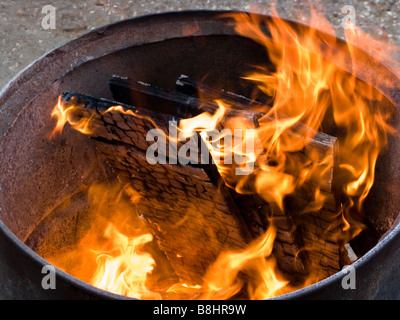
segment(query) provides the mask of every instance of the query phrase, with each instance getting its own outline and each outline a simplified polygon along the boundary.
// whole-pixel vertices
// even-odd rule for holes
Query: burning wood
[[[242,195],[235,192],[233,196],[238,207],[242,207],[242,213],[254,238],[265,232],[268,225],[265,217],[273,215],[279,229],[276,237],[275,252],[278,258],[278,264],[285,272],[300,274],[306,274],[308,270],[315,269],[321,271],[323,278],[339,271],[339,246],[334,239],[339,227],[339,221],[337,216],[338,204],[332,189],[335,166],[337,165],[337,139],[321,132],[313,133],[311,129],[300,123],[296,123],[288,134],[303,146],[298,151],[290,153],[289,158],[293,161],[303,163],[302,169],[307,166],[316,167],[324,172],[322,176],[318,174],[308,177],[301,188],[295,192],[295,196],[290,196],[288,202],[285,215],[276,205],[274,209],[256,195]],[[162,106],[167,105],[173,114],[174,104],[180,110],[184,109],[188,113],[198,113],[198,106],[215,113],[217,106],[212,102],[219,99],[229,105],[233,109],[232,114],[241,113],[242,118],[244,112],[247,117],[258,126],[258,122],[277,121],[266,114],[265,105],[234,93],[218,90],[185,76],[181,76],[177,81],[177,87],[180,92],[169,92],[160,88],[147,84],[113,76],[108,82],[116,100],[125,102],[134,105],[141,105],[149,108],[153,105]],[[303,211],[317,189],[326,200],[321,209],[309,212]],[[288,174],[296,174],[295,170],[291,170],[288,165]],[[300,248],[308,248],[307,252],[303,252],[299,254]],[[185,95],[190,92],[192,96]],[[297,163],[295,169],[299,167]]]
[[[230,200],[225,186],[220,184],[217,177],[204,167],[195,167],[176,164],[156,164],[149,166],[145,153],[149,146],[146,137],[147,132],[156,126],[167,127],[171,117],[141,109],[139,115],[138,109],[127,105],[121,105],[122,109],[133,111],[133,114],[123,114],[117,111],[104,112],[117,104],[115,102],[75,93],[65,93],[62,100],[65,105],[81,106],[81,111],[90,113],[86,117],[91,119],[91,130],[89,135],[95,139],[98,150],[103,153],[112,166],[124,177],[129,180],[132,186],[142,197],[138,205],[140,213],[148,222],[157,238],[160,248],[164,251],[181,280],[191,285],[201,284],[202,278],[210,264],[215,260],[219,253],[225,250],[244,248],[249,239],[243,219]]]
[[[175,118],[176,114],[193,116],[199,113],[199,107],[215,114],[219,107],[212,100],[218,92],[201,88],[205,96],[209,91],[209,101],[177,92],[171,92],[144,83],[116,77],[108,82],[116,100],[130,103],[119,106],[120,110],[112,110],[116,102],[67,92],[63,97],[63,104],[82,105],[85,111],[91,114],[84,118],[91,118],[91,136],[96,138],[98,148],[106,157],[112,166],[133,182],[139,192],[148,199],[147,205],[143,201],[139,206],[142,213],[153,227],[162,248],[166,253],[176,271],[183,281],[193,284],[199,283],[207,268],[223,248],[244,248],[250,237],[254,239],[266,232],[271,216],[278,229],[274,245],[274,252],[281,270],[298,276],[308,274],[312,268],[319,270],[325,277],[339,270],[339,246],[326,236],[325,225],[321,221],[328,221],[332,225],[336,210],[335,204],[328,210],[323,209],[302,215],[295,213],[302,208],[294,201],[284,209],[265,201],[255,193],[248,195],[238,193],[230,188],[217,189],[219,177],[212,165],[192,167],[178,164],[159,164],[151,170],[146,169],[145,151],[151,146],[146,138],[146,133],[155,128],[162,128],[166,135],[171,136],[171,128],[167,123]],[[230,237],[236,240],[231,243],[225,235],[209,242],[213,243],[209,256],[203,254],[203,260],[194,258],[191,254],[182,250],[182,244],[178,244],[179,248],[174,248],[173,241],[164,234],[179,234],[180,232],[164,232],[174,225],[171,221],[161,220],[163,216],[179,216],[197,226],[201,225],[215,234],[221,235],[221,225],[225,225],[228,216],[231,221]],[[324,164],[328,169],[328,182],[322,181],[323,188],[330,190],[333,173],[335,139],[319,132],[309,143],[303,142],[307,150],[298,152],[301,156],[294,154],[290,155],[302,162],[308,155],[322,154],[321,158],[314,158],[320,167],[320,160],[326,158],[333,160]],[[247,98],[228,93],[222,95],[227,103],[234,106],[229,116],[246,115],[256,126],[265,113],[246,110],[247,106],[237,101],[249,102]],[[187,205],[197,203],[196,207],[212,207],[206,202],[212,199],[221,205],[224,210],[211,213],[216,220],[208,221],[209,217],[206,213],[191,214]],[[298,191],[294,199],[299,198],[306,204],[315,183],[311,179],[304,184],[302,191]],[[166,199],[159,203],[160,196],[168,193],[172,198],[182,195],[182,206],[165,207]],[[293,134],[304,141],[311,130],[298,123]],[[196,233],[188,232],[181,242],[195,244]],[[175,188],[181,185],[182,176],[191,177],[189,185],[185,182],[186,188]],[[202,157],[186,158],[197,163],[204,163],[205,156],[203,152]],[[169,145],[164,151],[167,158],[171,157],[171,149]],[[159,183],[169,188],[172,193],[159,189]],[[300,249],[312,247],[312,251],[305,253]],[[216,191],[219,195],[219,200],[210,196]],[[333,192],[322,191],[333,199]],[[200,189],[209,196],[202,196],[198,193]],[[154,206],[162,210],[155,215]],[[191,266],[191,275],[187,273],[187,266]],[[191,188],[196,191],[195,195],[187,189]],[[181,178],[171,173],[179,172]],[[150,177],[155,176],[155,180],[150,183]],[[104,139],[113,142],[107,144]],[[140,105],[139,109],[132,105]],[[116,141],[124,143],[116,145]],[[186,230],[191,230],[184,224]],[[328,255],[325,248],[329,248]]]
[[[226,101],[230,108],[230,117],[241,117],[246,119],[257,127],[261,124],[271,122],[272,126],[279,121],[261,110],[265,110],[266,106],[239,95],[224,91],[220,91],[213,89],[209,90],[208,86],[198,83],[186,76],[181,76],[177,82],[179,87],[184,87],[183,91],[187,90],[190,85],[192,93],[197,86],[201,91],[201,98],[187,95],[180,92],[173,92],[142,82],[119,77],[112,77],[109,81],[110,88],[116,101],[135,106],[139,105],[144,108],[171,114],[181,118],[192,117],[202,112],[208,112],[214,114],[219,107],[214,101],[219,100]],[[338,146],[337,139],[322,132],[316,132],[302,123],[296,122],[287,133],[288,139],[292,139],[296,149],[296,155],[292,157],[310,167],[316,166],[323,167],[324,176],[316,175],[307,177],[307,183],[318,185],[323,191],[332,192],[333,174],[335,166]],[[251,104],[244,104],[244,102],[251,102]],[[283,119],[287,116],[280,115]]]

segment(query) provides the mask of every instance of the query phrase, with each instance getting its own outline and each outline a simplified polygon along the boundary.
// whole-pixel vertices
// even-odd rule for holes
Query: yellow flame
[[[275,263],[273,259],[267,260],[266,258],[270,257],[273,249],[273,245],[276,234],[276,228],[271,225],[264,235],[250,244],[246,250],[235,252],[226,252],[221,254],[213,265],[210,267],[205,276],[205,285],[206,293],[201,297],[205,299],[226,299],[231,297],[238,293],[243,286],[243,280],[238,277],[239,272],[246,270],[252,270],[249,274],[252,279],[247,284],[250,295],[253,299],[263,299],[275,296],[278,292],[288,284],[288,281],[280,280],[276,272]]]
[[[141,253],[140,249],[142,245],[154,240],[151,234],[144,234],[133,238],[129,238],[118,231],[114,225],[110,224],[105,231],[105,237],[113,243],[113,250],[105,252],[100,251],[94,252],[98,255],[96,259],[98,267],[91,281],[93,285],[108,291],[125,296],[142,299],[161,299],[161,295],[157,293],[150,291],[146,286],[147,275],[153,271],[155,261],[149,253]]]
[[[57,133],[61,134],[64,127],[67,122],[76,130],[84,134],[91,134],[92,130],[90,127],[91,117],[76,117],[75,113],[84,110],[79,106],[72,104],[64,105],[61,100],[61,96],[59,96],[57,104],[52,111],[51,116],[57,119],[57,123],[53,131],[51,136],[54,137]]]

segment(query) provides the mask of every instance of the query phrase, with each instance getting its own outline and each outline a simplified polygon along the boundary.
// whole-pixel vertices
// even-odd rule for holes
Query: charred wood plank
[[[95,129],[91,135],[114,141],[119,141],[145,151],[149,146],[145,138],[145,134],[149,129],[155,128],[155,124],[168,134],[167,122],[177,119],[175,112],[192,116],[204,111],[215,112],[217,106],[211,102],[205,103],[193,97],[189,98],[185,95],[174,94],[162,89],[154,90],[154,87],[138,82],[133,82],[140,93],[134,100],[143,108],[139,109],[130,105],[122,105],[118,103],[90,97],[84,97],[86,109],[95,110],[92,122]],[[280,215],[280,221],[275,251],[279,258],[278,263],[284,271],[300,274],[304,273],[304,265],[301,258],[292,252],[299,252],[299,245],[292,233],[293,225],[288,216]],[[242,214],[247,211],[240,210],[243,218],[255,238],[254,227],[257,217],[254,213]],[[112,105],[120,105],[126,110],[130,110],[138,116],[127,115],[116,112],[104,113]],[[120,172],[132,172],[130,161],[122,161],[123,167]],[[193,279],[188,279],[186,274],[181,270],[181,278],[186,277],[185,281],[193,283]],[[125,97],[132,89],[132,82],[128,81],[128,91],[124,93]],[[234,201],[237,207],[243,200],[243,196],[239,196],[240,200]],[[262,230],[262,222],[258,221],[258,232]],[[256,119],[256,115],[248,113],[249,118]],[[168,185],[167,179],[161,179],[160,182]],[[153,108],[154,105],[159,106],[156,113]],[[153,196],[162,191],[152,191]],[[167,111],[164,106],[169,104],[170,106]],[[153,100],[148,100],[149,92]],[[177,110],[173,105],[181,105]],[[125,101],[132,102],[128,96]],[[247,113],[239,110],[241,115]],[[200,273],[198,273],[197,281],[199,281]],[[111,159],[116,155],[111,153]],[[227,198],[225,193],[221,198]],[[121,79],[117,79],[119,85]],[[319,140],[315,144],[320,145]],[[136,171],[141,169],[134,167]],[[125,78],[122,82],[126,84]],[[264,216],[259,214],[258,218]],[[113,91],[118,91],[115,87]],[[201,111],[198,106],[202,106]],[[307,225],[303,228],[307,230]]]
[[[146,83],[139,81],[135,81],[131,79],[114,76],[108,80],[108,84],[115,100],[125,104],[139,106],[144,109],[151,110],[155,113],[158,112],[171,115],[174,119],[182,119],[195,116],[201,113],[206,112],[213,114],[219,109],[218,105],[212,101],[204,101],[195,97],[176,91],[171,91]],[[230,110],[229,117],[242,115],[251,121],[256,123],[258,115],[252,112],[248,112],[241,110]]]
[[[89,134],[93,139],[97,148],[104,156],[114,170],[118,173],[121,180],[131,185],[140,195],[140,201],[136,204],[139,215],[149,224],[161,250],[163,250],[177,274],[183,282],[193,285],[202,283],[202,279],[209,265],[213,263],[221,252],[228,250],[243,249],[251,239],[244,221],[232,200],[227,197],[226,187],[203,166],[193,166],[169,163],[149,165],[145,151],[148,147],[142,140],[146,130],[155,126],[165,126],[171,116],[149,111],[107,100],[71,92],[63,94],[62,101],[66,106],[79,106],[75,116],[90,118],[91,122]],[[118,104],[125,110],[131,110],[133,114],[121,114],[118,110],[106,111]]]
[[[204,101],[214,101],[218,99],[225,101],[232,105],[234,108],[238,108],[239,110],[248,109],[252,106],[252,110],[260,112],[265,112],[266,104],[262,104],[257,101],[251,99],[242,95],[237,94],[223,89],[219,90],[203,82],[198,81],[186,75],[181,75],[176,81],[176,85],[177,91],[188,95],[193,97],[197,97]]]
[[[164,136],[166,140],[165,148],[160,148],[158,151],[159,158],[163,158],[170,163],[177,163],[178,151],[183,145],[189,146],[187,141],[177,142],[169,142],[168,137],[173,134],[169,130],[175,128],[178,119],[175,115],[161,113],[144,108],[138,108],[132,105],[125,104],[118,102],[72,92],[67,92],[63,94],[62,100],[64,104],[78,105],[83,107],[86,111],[85,115],[77,114],[77,117],[84,117],[91,118],[90,125],[91,137],[100,136],[105,139],[119,141],[133,145],[138,148],[145,151],[155,142],[154,130],[160,130],[155,133]],[[191,164],[210,163],[209,155],[207,150],[204,148],[198,152],[179,155],[181,160],[186,161]],[[118,107],[120,110],[110,110],[111,107]],[[193,139],[200,142],[201,143],[200,139]],[[192,148],[194,151],[199,149]]]
[[[114,99],[123,103],[139,106],[146,109],[165,112],[179,118],[192,117],[203,112],[207,112],[214,114],[219,107],[213,100],[221,99],[216,90],[208,91],[209,87],[202,89],[201,98],[194,96],[189,96],[182,92],[170,91],[145,83],[115,76],[113,76],[109,81],[110,90],[112,91]],[[308,182],[328,192],[332,192],[333,178],[333,174],[338,145],[337,139],[322,132],[316,132],[310,128],[301,123],[297,123],[287,132],[288,138],[293,139],[296,143],[296,151],[288,154],[289,159],[295,158],[296,162],[301,161],[304,165],[309,167],[318,166],[324,172],[324,176],[317,175],[308,177]],[[257,108],[250,108],[242,102],[248,102],[252,100],[229,92],[222,92],[222,100],[227,101],[231,108],[226,118],[240,117],[253,123],[256,128],[261,124],[271,121],[276,122],[277,120],[268,116],[259,110],[265,109],[265,106],[255,101],[251,104]],[[178,88],[183,87],[182,91],[187,92],[187,85],[186,81],[193,85],[190,78],[181,76],[178,81]],[[295,175],[295,172],[287,172]]]
[[[295,168],[310,168],[311,173],[313,168],[318,167],[318,174],[311,174],[305,183],[296,193],[296,197],[303,203],[310,203],[309,194],[313,194],[318,190],[325,195],[326,203],[330,205],[330,210],[326,210],[325,206],[316,212],[302,212],[307,214],[300,218],[300,214],[289,213],[284,215],[279,213],[279,226],[280,230],[277,234],[275,253],[280,257],[281,269],[290,273],[304,274],[305,269],[309,270],[319,268],[326,277],[338,271],[340,247],[336,244],[335,256],[330,253],[331,260],[326,263],[324,257],[325,247],[332,248],[331,244],[327,238],[329,233],[317,226],[326,225],[327,220],[337,225],[337,203],[333,190],[333,182],[335,167],[337,163],[338,143],[336,138],[320,132],[315,132],[301,123],[297,123],[287,133],[290,139],[295,139],[299,152],[291,152],[286,155],[289,161],[296,164]],[[185,110],[181,115],[190,116],[198,114],[201,106],[201,112],[207,111],[213,114],[217,107],[213,100],[221,99],[232,108],[230,115],[244,117],[257,126],[267,121],[277,121],[265,115],[265,105],[242,96],[229,92],[216,90],[203,83],[199,83],[185,76],[181,76],[177,82],[177,89],[183,92],[172,92],[144,83],[124,78],[112,77],[109,81],[110,88],[115,98],[124,102],[139,104],[151,109],[155,106],[170,105],[169,112],[173,114]],[[257,237],[263,230],[262,223],[263,215],[255,207],[241,211],[253,237]],[[256,196],[233,195],[239,208],[243,201],[257,202]],[[292,256],[291,263],[287,263],[289,252],[311,250],[311,252],[306,259],[304,254]],[[174,110],[171,101],[179,105],[179,108]],[[292,174],[296,176],[297,172],[289,169],[287,173]],[[289,199],[291,207],[299,208]],[[316,237],[310,235],[318,231]],[[319,240],[314,244],[315,238]],[[325,172],[322,176],[319,172]],[[193,95],[188,97],[188,93]],[[301,210],[291,210],[296,212]],[[303,264],[302,260],[307,260]]]

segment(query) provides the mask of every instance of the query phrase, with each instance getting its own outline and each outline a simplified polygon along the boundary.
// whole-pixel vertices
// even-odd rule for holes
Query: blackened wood
[[[245,223],[233,201],[227,197],[226,187],[203,166],[194,166],[167,163],[150,165],[146,158],[146,145],[142,145],[143,135],[150,125],[164,126],[171,116],[160,114],[154,115],[148,110],[140,110],[135,107],[76,93],[65,93],[62,97],[63,103],[81,107],[76,112],[77,117],[82,116],[91,117],[90,134],[99,150],[118,174],[123,183],[129,183],[140,196],[140,200],[136,204],[139,216],[143,217],[151,228],[160,247],[165,253],[177,274],[183,282],[191,285],[200,284],[207,269],[222,251],[243,249],[251,239]],[[122,114],[116,111],[104,112],[115,105],[119,105],[126,110],[134,111],[136,115]],[[152,122],[142,118],[143,115],[154,116]]]
[[[160,112],[164,114],[168,114],[180,118],[185,118],[194,116],[202,112],[199,108],[200,106],[200,102],[197,98],[176,92],[172,92],[140,81],[133,81],[127,78],[123,78],[114,76],[108,80],[108,84],[115,100],[126,104],[139,106],[143,109],[153,110],[153,112]]]
[[[260,113],[266,110],[266,105],[258,102],[247,97],[222,89],[220,90],[213,87],[204,82],[198,81],[186,75],[181,75],[176,82],[176,87],[178,92],[184,93],[188,95],[193,97],[197,97],[204,101],[213,101],[219,99],[227,102],[232,104],[234,108],[238,108],[240,110],[247,109],[253,106],[254,102],[259,109]]]
[[[211,101],[204,101],[195,97],[187,95],[177,91],[171,91],[146,83],[139,81],[135,81],[131,79],[114,76],[108,81],[114,99],[123,103],[133,105],[145,109],[172,115],[173,117],[182,119],[195,116],[201,113],[206,112],[213,114],[219,109],[219,105]],[[226,115],[230,117],[237,116],[241,116],[245,117],[255,124],[259,115],[252,112],[248,112],[241,110],[230,110]]]
[[[166,141],[166,146],[165,150],[159,150],[159,157],[164,156],[169,163],[177,162],[177,152],[187,141],[172,143],[167,139],[170,135],[170,123],[177,123],[178,118],[170,114],[166,114],[146,108],[138,108],[135,106],[82,94],[73,92],[67,92],[62,95],[62,102],[65,104],[78,105],[83,107],[76,112],[78,118],[84,116],[91,119],[91,131],[90,136],[95,137],[99,136],[108,140],[114,140],[123,142],[134,146],[145,151],[155,142],[148,133],[152,130],[157,129],[164,134]],[[198,152],[194,154],[184,154],[180,155],[180,159],[194,164],[209,163],[210,161],[208,152]],[[109,111],[111,107],[120,106],[124,112],[116,111]],[[86,112],[86,114],[79,114],[79,112]],[[198,139],[199,143],[202,141]]]
[[[338,143],[336,138],[321,132],[316,132],[302,123],[298,123],[285,133],[290,139],[295,139],[299,152],[287,152],[288,162],[295,165],[288,165],[287,173],[297,176],[302,169],[318,167],[318,173],[309,177],[302,187],[297,190],[296,197],[303,203],[310,204],[309,194],[313,194],[317,189],[326,194],[327,203],[331,205],[329,211],[325,206],[317,211],[300,211],[294,201],[290,201],[290,207],[297,209],[283,214],[275,209],[276,217],[279,217],[279,232],[277,233],[275,253],[278,257],[278,263],[284,272],[302,274],[313,271],[321,274],[321,278],[328,276],[339,271],[339,244],[333,239],[332,234],[336,234],[338,227],[337,203],[333,190],[333,181],[337,163]],[[193,116],[198,113],[198,106],[202,106],[201,111],[215,112],[217,105],[213,102],[217,99],[222,100],[230,106],[231,116],[239,116],[249,120],[257,126],[265,122],[277,120],[266,115],[267,108],[265,105],[234,93],[218,90],[185,76],[181,76],[176,82],[178,92],[167,91],[148,84],[124,78],[114,77],[109,80],[110,87],[115,99],[120,99],[124,102],[135,103],[141,103],[148,108],[158,105],[168,104],[172,101],[181,106],[178,110],[186,110],[184,114]],[[254,238],[266,229],[266,225],[261,222],[264,218],[263,213],[253,206],[241,211],[251,233]],[[233,195],[237,206],[241,207],[242,200],[257,203],[257,195]],[[303,253],[294,255],[289,253],[299,252]],[[327,226],[327,221],[331,222],[332,226]],[[331,252],[327,252],[326,248],[332,248]],[[328,228],[327,232],[321,225]],[[280,115],[281,120],[286,116]],[[174,113],[173,107],[169,110]],[[320,171],[324,173],[321,177]]]
[[[139,108],[117,102],[70,93],[63,96],[64,103],[68,100],[68,95],[73,97],[72,102],[85,105],[85,110],[89,110],[93,119],[92,121],[94,129],[91,135],[101,137],[109,140],[122,142],[133,146],[144,151],[149,147],[149,143],[145,140],[145,133],[156,125],[165,129],[169,120],[177,118],[174,115],[157,112],[151,109],[151,105],[145,104],[146,108]],[[304,243],[306,243],[310,237],[300,243],[293,232],[295,226],[290,215],[279,214],[280,221],[274,253],[277,257],[278,263],[282,270],[294,274],[304,274],[305,265],[317,265],[321,260],[319,255],[309,255],[308,262],[303,262],[302,255],[294,254],[294,252],[298,252],[300,248],[304,248]],[[253,238],[262,233],[262,225],[266,223],[261,220],[265,217],[265,213],[261,213],[256,210],[251,210],[241,207],[241,214],[235,215],[241,219],[243,225],[246,225],[246,229],[252,234]],[[228,199],[227,194],[232,194],[231,190],[221,196],[231,208],[240,206],[244,196],[234,196],[234,204]],[[104,113],[109,108],[116,105],[121,105],[123,109],[132,111],[137,116],[122,114],[119,112],[112,112]],[[302,229],[306,235],[316,228],[312,223],[307,222],[302,224]],[[325,244],[321,233],[316,236],[322,245],[313,248],[317,252],[325,249]],[[161,91],[161,98],[175,99],[173,95],[168,95],[166,91],[159,90],[156,95],[158,100]],[[209,101],[207,105],[210,111],[216,110],[217,106]],[[121,162],[129,173],[130,167],[129,162]],[[139,83],[140,87],[153,90],[149,86]],[[191,100],[187,99],[182,101],[192,101],[187,103],[192,103],[197,100]],[[318,267],[321,269],[325,268],[325,263]],[[254,196],[248,196],[252,201],[254,201]],[[161,178],[161,184],[166,179]],[[168,134],[168,129],[163,130]],[[276,214],[275,218],[279,216],[274,209]],[[112,153],[111,157],[116,157]],[[332,273],[330,270],[328,275]]]
[[[112,91],[114,99],[123,103],[130,104],[151,110],[158,111],[163,110],[168,113],[179,118],[192,117],[202,112],[207,112],[214,114],[219,107],[213,100],[222,98],[218,95],[217,90],[213,90],[208,94],[208,87],[202,88],[201,98],[174,91],[170,91],[145,83],[115,76],[113,76],[109,81],[110,90]],[[318,186],[323,190],[331,192],[333,183],[333,174],[335,163],[334,157],[337,153],[338,143],[336,138],[321,132],[316,132],[302,123],[298,123],[285,133],[291,139],[295,139],[297,146],[298,153],[304,155],[295,161],[301,161],[306,166],[312,167],[318,165],[324,173],[324,177],[316,176],[311,176],[308,182]],[[255,101],[252,102],[252,108],[242,102],[249,102],[250,99],[227,92],[222,92],[223,100],[228,102],[231,107],[227,113],[226,120],[235,117],[240,117],[252,123],[257,127],[261,124],[270,121],[275,122],[277,120],[260,111],[266,107]],[[186,81],[194,85],[190,78],[181,76],[180,81],[186,85]],[[288,159],[293,158],[288,152]],[[287,173],[296,175],[295,171]],[[320,164],[323,159],[325,164]],[[298,167],[302,167],[301,163]]]

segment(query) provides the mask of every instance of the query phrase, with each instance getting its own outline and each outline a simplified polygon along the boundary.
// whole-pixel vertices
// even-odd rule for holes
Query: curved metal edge
[[[46,260],[39,255],[23,243],[4,223],[0,218],[0,232],[5,236],[18,248],[20,253],[26,257],[31,258],[33,265],[37,266],[41,271],[44,266],[48,266],[50,265],[54,267],[56,271],[56,281],[61,280],[70,285],[78,289],[83,291],[89,295],[87,296],[97,299],[128,299],[133,300],[130,298],[116,294],[100,289],[85,282],[75,277],[52,265]],[[42,277],[45,275],[41,275],[38,273],[37,277]]]
[[[111,44],[120,45],[122,41],[127,41],[115,49],[120,50],[137,45],[171,39],[182,35],[167,33],[171,31],[176,33],[178,21],[185,23],[189,21],[195,23],[202,22],[204,28],[194,29],[192,36],[198,36],[211,34],[238,35],[235,31],[233,26],[216,18],[225,13],[249,13],[244,11],[234,10],[221,10],[217,11],[207,10],[187,10],[189,11],[166,12],[127,19],[94,29],[51,50],[40,57],[14,76],[0,91],[0,114],[3,113],[2,121],[4,125],[0,122],[0,138],[7,133],[3,126],[10,127],[18,115],[11,112],[16,106],[11,106],[6,110],[4,110],[8,98],[29,82],[46,67],[72,53],[74,54],[73,59],[69,59],[63,66],[63,73],[58,72],[56,79],[50,74],[51,79],[44,83],[42,77],[36,87],[44,88],[82,64],[112,53],[114,48],[109,45],[102,51],[101,46],[94,46],[95,42],[113,35],[115,31],[128,27],[144,25],[150,29],[154,25],[159,25],[163,23],[172,23],[175,28],[162,28],[163,32],[152,35],[155,39],[146,35],[130,35],[121,40],[115,37]],[[387,88],[381,88],[385,83],[396,82],[400,88],[400,79],[386,66],[380,63],[376,63],[380,68],[374,72],[384,75],[388,81],[381,81],[374,86],[396,104],[400,104],[400,93],[397,89],[393,92]],[[346,43],[340,39],[317,30],[324,38],[329,37],[336,40],[338,46],[348,56],[348,48]],[[353,70],[351,63],[340,61],[331,61],[351,74]],[[297,21],[282,19],[296,28],[301,28],[305,30],[312,28]],[[36,95],[29,95],[24,103],[28,103],[41,93],[36,91]],[[376,60],[360,49],[358,50],[369,60]],[[272,17],[255,13],[250,14],[261,16],[265,19],[274,19]],[[364,68],[359,67],[357,71],[362,73],[358,75],[362,80]],[[215,26],[207,31],[204,26],[208,23]],[[27,88],[31,89],[32,85],[28,84]]]
[[[3,130],[2,124],[0,121],[0,138],[5,135],[19,114],[21,109],[15,114],[11,114],[12,119],[7,119],[11,110],[16,108],[13,104],[9,109],[4,110],[7,100],[17,92],[20,91],[24,92],[22,86],[27,86],[31,89],[29,82],[34,82],[38,81],[38,74],[42,74],[39,85],[35,84],[40,91],[36,91],[34,95],[27,96],[28,100],[24,100],[25,106],[43,91],[42,90],[76,68],[85,63],[124,49],[139,45],[171,39],[182,36],[178,31],[177,27],[178,22],[187,23],[187,21],[207,23],[219,23],[215,17],[220,14],[233,11],[215,11],[205,10],[203,11],[192,11],[166,12],[127,19],[115,22],[105,26],[94,29],[47,52],[20,71],[10,80],[6,84],[0,91],[0,114],[3,113],[1,121],[6,122],[7,130]],[[114,37],[114,41],[109,42],[109,46],[95,46],[96,42],[113,36],[114,32],[120,33],[120,29],[136,27],[142,27],[142,34],[138,35],[134,33],[125,39]],[[58,72],[57,77],[53,77],[44,83],[43,69],[54,63],[58,62],[66,57],[68,63],[64,63],[62,72]],[[167,24],[174,25],[176,29],[164,27],[164,33],[158,32],[153,34],[153,38],[148,36],[143,26],[150,29],[153,26],[159,26],[162,24]],[[193,36],[199,36],[209,34],[203,29],[199,29],[194,31]],[[226,31],[221,33],[229,35],[235,33]]]

